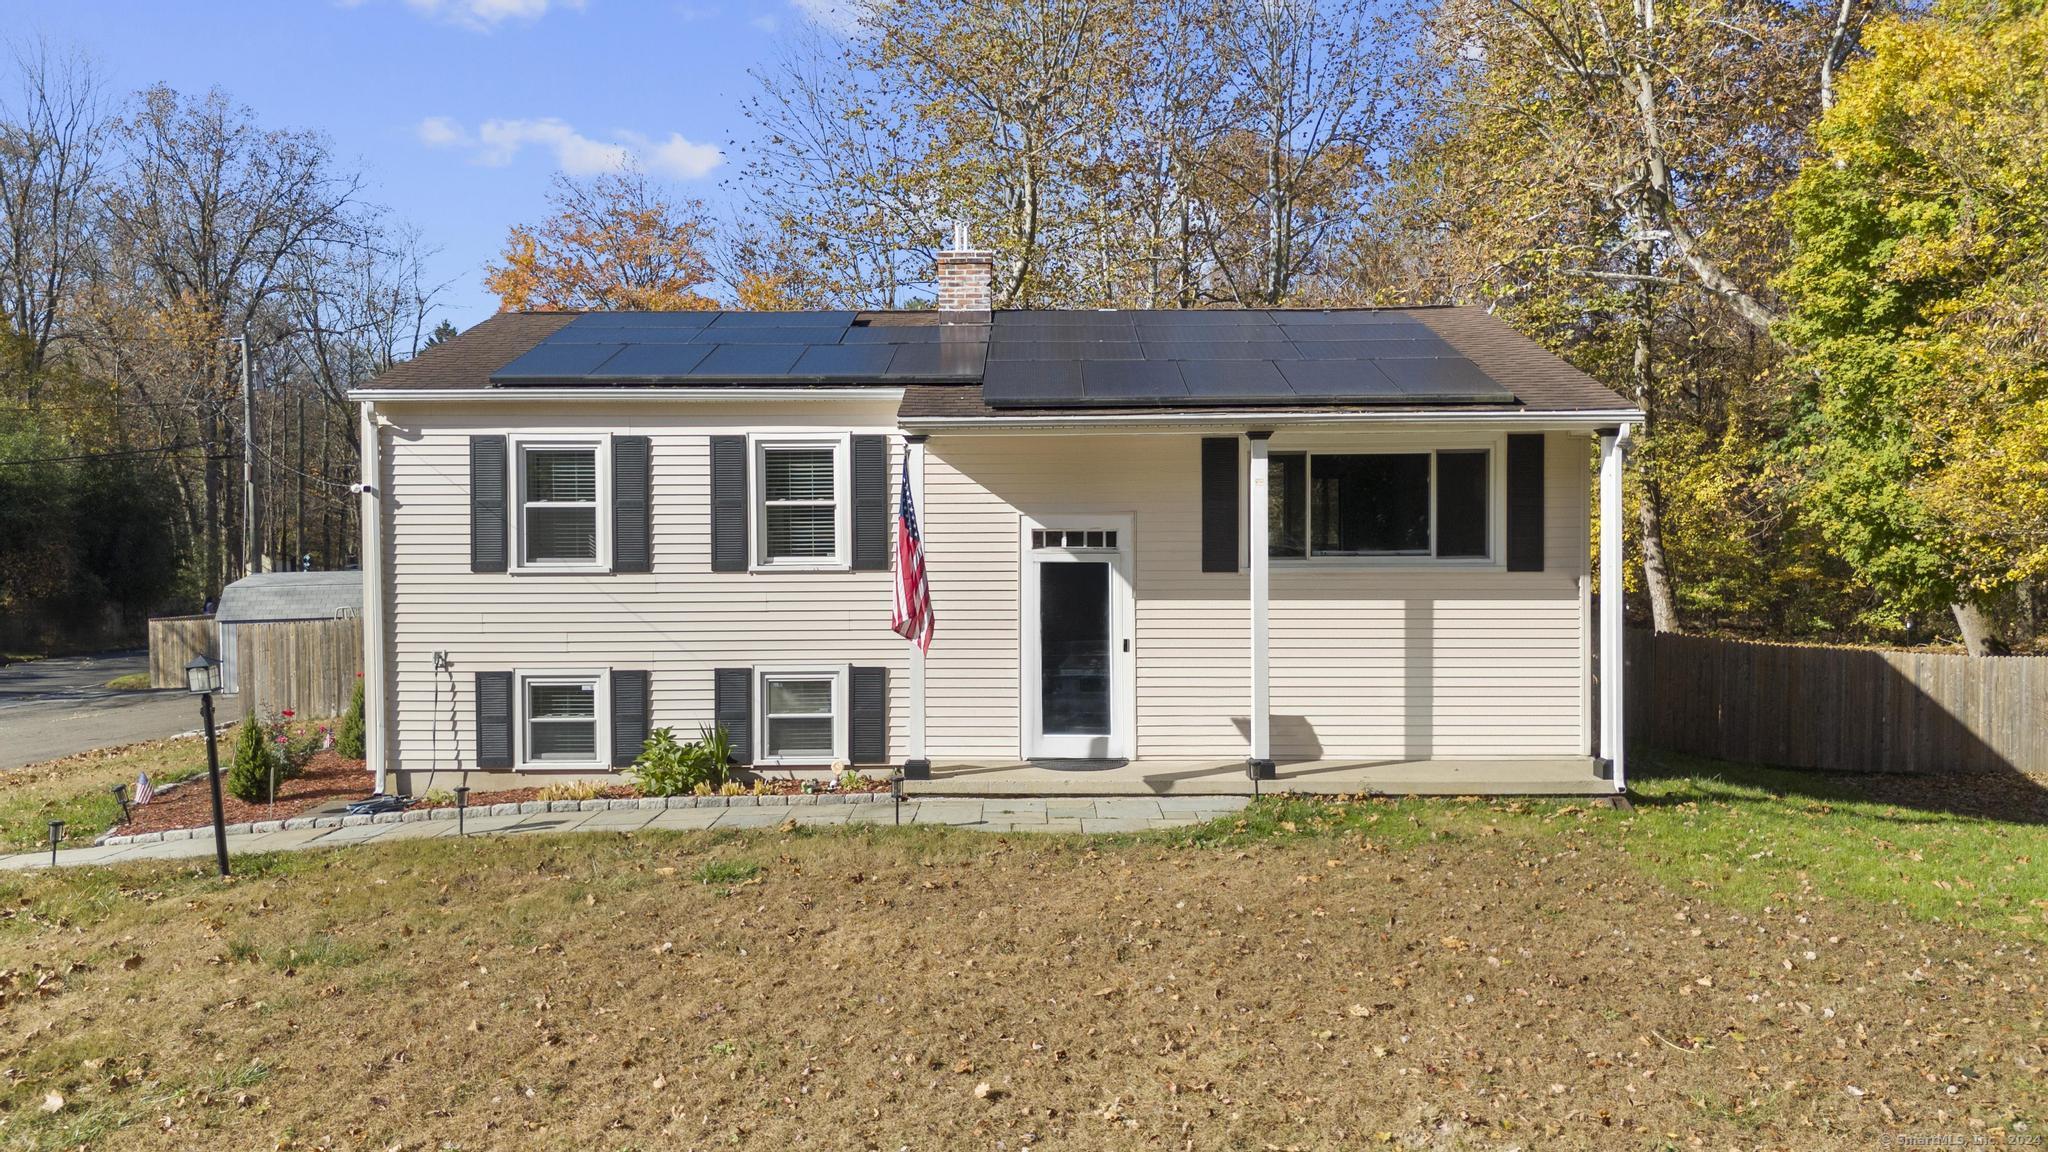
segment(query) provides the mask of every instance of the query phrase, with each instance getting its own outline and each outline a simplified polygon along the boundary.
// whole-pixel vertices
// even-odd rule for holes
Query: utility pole
[[[233,340],[239,345],[241,356],[241,386],[244,421],[243,454],[244,507],[243,546],[243,575],[252,575],[260,571],[261,544],[255,478],[256,432],[250,370],[250,354],[246,329]]]

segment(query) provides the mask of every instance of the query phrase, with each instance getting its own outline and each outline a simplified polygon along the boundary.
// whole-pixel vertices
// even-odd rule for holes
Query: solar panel
[[[491,378],[500,384],[789,382],[802,384],[979,381],[984,402],[997,407],[1073,407],[1314,403],[1386,404],[1512,402],[1512,393],[1459,354],[1414,316],[1397,312],[1248,310],[1036,311],[994,313],[989,323],[942,324],[931,314],[833,312],[581,313]]]
[[[1401,402],[1406,398],[1397,386],[1370,362],[1298,361],[1279,364],[1278,368],[1298,397],[1325,403],[1335,400],[1352,400],[1386,402]]]
[[[1148,358],[1182,361],[1251,361],[1292,360],[1300,358],[1293,345],[1287,341],[1274,339],[1218,340],[1183,339],[1147,339],[1144,345]]]
[[[846,328],[839,340],[844,344],[872,344],[937,343],[940,337],[940,325],[856,325]],[[983,329],[984,339],[987,332]]]
[[[1078,341],[1072,340],[1020,340],[1013,338],[990,342],[988,359],[1033,361],[1054,360],[1137,360],[1145,358],[1145,349],[1135,340]]]
[[[1369,340],[1297,339],[1292,342],[1301,359],[1318,360],[1373,360],[1398,357],[1412,358],[1454,354],[1448,346],[1437,340],[1403,339]]]
[[[1269,362],[1245,361],[1241,362],[1182,362],[1178,366],[1190,399],[1197,402],[1256,402],[1269,403],[1292,399],[1294,394],[1278,365]]]
[[[763,344],[719,344],[689,373],[693,377],[717,377],[724,378],[789,376],[796,362],[806,349],[801,345]]]
[[[1410,399],[1454,402],[1513,401],[1513,394],[1463,358],[1430,358],[1426,359],[1387,359],[1376,362],[1376,366]]]
[[[989,363],[982,384],[983,399],[992,406],[1064,406],[1086,402],[1080,364],[1072,362],[1036,363],[1008,361]]]
[[[870,378],[886,375],[896,349],[887,345],[817,345],[807,348],[796,361],[791,371],[796,376],[828,378]]]
[[[493,375],[492,379],[519,382],[557,381],[584,377],[623,349],[624,345],[617,343],[558,343],[550,341],[542,343],[519,357]]]
[[[687,376],[713,350],[713,346],[700,344],[646,343],[625,346],[617,355],[603,363],[603,379],[628,379],[654,381]]]
[[[1084,394],[1089,402],[1101,404],[1116,403],[1168,403],[1187,400],[1188,392],[1177,364],[1170,362],[1142,361],[1085,361],[1080,365]]]
[[[717,318],[709,325],[714,329],[737,330],[790,327],[829,327],[843,330],[852,325],[858,317],[857,313],[844,311],[790,312],[755,311],[726,311],[713,314]]]

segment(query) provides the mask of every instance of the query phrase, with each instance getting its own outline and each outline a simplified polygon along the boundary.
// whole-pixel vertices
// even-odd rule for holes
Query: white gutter
[[[1269,427],[1294,425],[1357,424],[1397,426],[1454,424],[1469,427],[1499,427],[1530,431],[1582,431],[1642,420],[1644,414],[1636,408],[1607,410],[1579,410],[1567,412],[1470,412],[1453,409],[1391,412],[1325,412],[1274,410],[1088,416],[1082,415],[1015,417],[911,417],[898,419],[903,429],[960,433],[1031,430],[1058,431],[1225,426]]]
[[[820,401],[900,401],[903,395],[903,387],[838,386],[764,388],[741,385],[712,387],[562,388],[387,389],[355,389],[346,394],[349,400],[375,403],[473,401],[504,403],[527,401],[726,403]]]
[[[365,711],[365,750],[369,768],[375,773],[375,792],[386,792],[387,758],[386,738],[389,695],[384,674],[385,654],[383,620],[381,446],[379,420],[374,403],[361,404],[359,444],[362,480],[354,487],[360,495],[360,564],[363,581],[363,666]]]

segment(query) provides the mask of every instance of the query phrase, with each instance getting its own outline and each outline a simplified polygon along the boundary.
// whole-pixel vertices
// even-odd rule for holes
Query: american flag
[[[155,797],[155,791],[148,778],[146,772],[139,772],[138,776],[133,789],[133,803],[138,806],[149,803]]]
[[[906,454],[900,487],[897,560],[892,613],[892,631],[917,644],[922,651],[928,651],[932,641],[934,620],[927,582],[923,551],[911,484],[908,458]]]

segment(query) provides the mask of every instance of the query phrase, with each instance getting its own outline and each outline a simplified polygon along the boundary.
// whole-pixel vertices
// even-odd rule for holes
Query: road
[[[84,657],[55,658],[0,667],[0,770],[9,770],[83,751],[175,735],[199,729],[198,705],[185,691],[172,690],[120,692],[105,688],[106,681],[132,673],[147,673],[147,652],[135,651]]]

